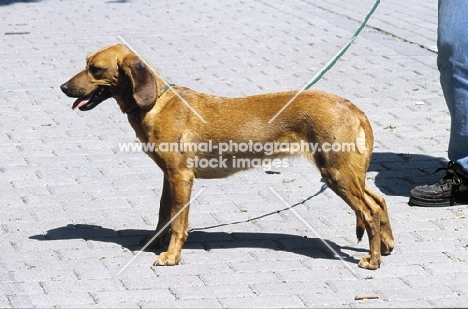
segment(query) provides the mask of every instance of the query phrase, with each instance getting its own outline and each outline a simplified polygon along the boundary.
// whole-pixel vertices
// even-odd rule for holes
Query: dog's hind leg
[[[394,239],[391,227],[388,213],[386,203],[383,197],[382,197],[365,186],[365,194],[374,200],[374,201],[380,208],[381,215],[380,216],[381,245],[381,249],[382,255],[389,255],[392,251],[394,247]],[[359,242],[361,240],[365,231],[365,226],[360,217],[356,214],[356,234]]]
[[[386,203],[384,198],[379,195],[371,190],[365,185],[365,192],[366,196],[370,197],[380,208],[380,222],[381,244],[381,251],[382,255],[389,255],[392,251],[394,247],[394,239],[391,227]]]
[[[352,208],[356,214],[358,223],[362,223],[364,226],[369,238],[370,253],[364,256],[359,263],[360,267],[373,270],[379,268],[381,261],[381,242],[380,223],[381,211],[379,206],[374,202],[373,197],[366,195],[364,181],[365,177],[365,173],[354,170],[347,163],[336,167],[324,166],[320,166],[319,169],[326,184]],[[338,161],[332,160],[336,163]]]

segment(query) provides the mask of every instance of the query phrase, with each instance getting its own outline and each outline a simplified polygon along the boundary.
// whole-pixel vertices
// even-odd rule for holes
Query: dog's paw
[[[180,259],[180,255],[169,252],[162,252],[157,259],[153,264],[153,266],[171,266],[176,265],[179,263]]]
[[[380,263],[381,261],[379,258],[378,260],[374,259],[374,260],[372,259],[370,254],[366,254],[360,261],[358,265],[360,267],[365,269],[374,270],[378,269],[380,267]]]

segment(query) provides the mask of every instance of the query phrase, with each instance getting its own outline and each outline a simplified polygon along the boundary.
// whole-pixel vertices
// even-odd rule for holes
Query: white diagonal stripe
[[[165,86],[166,86],[170,85],[160,76],[158,72],[153,69],[151,65],[140,55],[136,52],[136,50],[131,47],[127,41],[123,39],[123,37],[119,35],[118,38],[134,53],[141,59],[145,62],[148,67],[150,67],[154,74],[158,76],[165,84]],[[196,115],[203,123],[207,123],[203,117],[182,97],[180,95],[173,87],[168,88]]]
[[[135,256],[118,272],[118,276],[119,275],[137,258],[152,242],[157,237],[180,215],[182,211],[184,211],[197,196],[201,194],[204,189],[205,191],[205,187],[204,187],[199,190],[197,194],[190,199],[190,201],[183,206],[182,209],[177,212],[166,225],[165,225],[149,240],[145,246],[141,248]]]

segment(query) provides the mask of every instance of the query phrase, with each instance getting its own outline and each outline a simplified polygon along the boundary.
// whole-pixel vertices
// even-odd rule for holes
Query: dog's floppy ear
[[[129,79],[132,85],[133,95],[133,99],[138,107],[146,111],[150,110],[155,104],[157,97],[157,88],[155,76],[149,67],[140,58],[133,54],[128,54],[123,60],[120,65],[121,69]]]

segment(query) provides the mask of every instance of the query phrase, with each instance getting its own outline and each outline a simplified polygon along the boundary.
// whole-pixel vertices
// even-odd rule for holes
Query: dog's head
[[[83,111],[91,110],[102,102],[112,97],[116,99],[123,113],[130,113],[140,109],[146,111],[150,110],[155,104],[157,97],[157,90],[156,79],[154,74],[145,62],[123,45],[118,44],[104,48],[87,57],[85,69],[77,74],[61,86],[61,90],[69,97],[77,98],[72,107],[74,109],[79,109]]]

